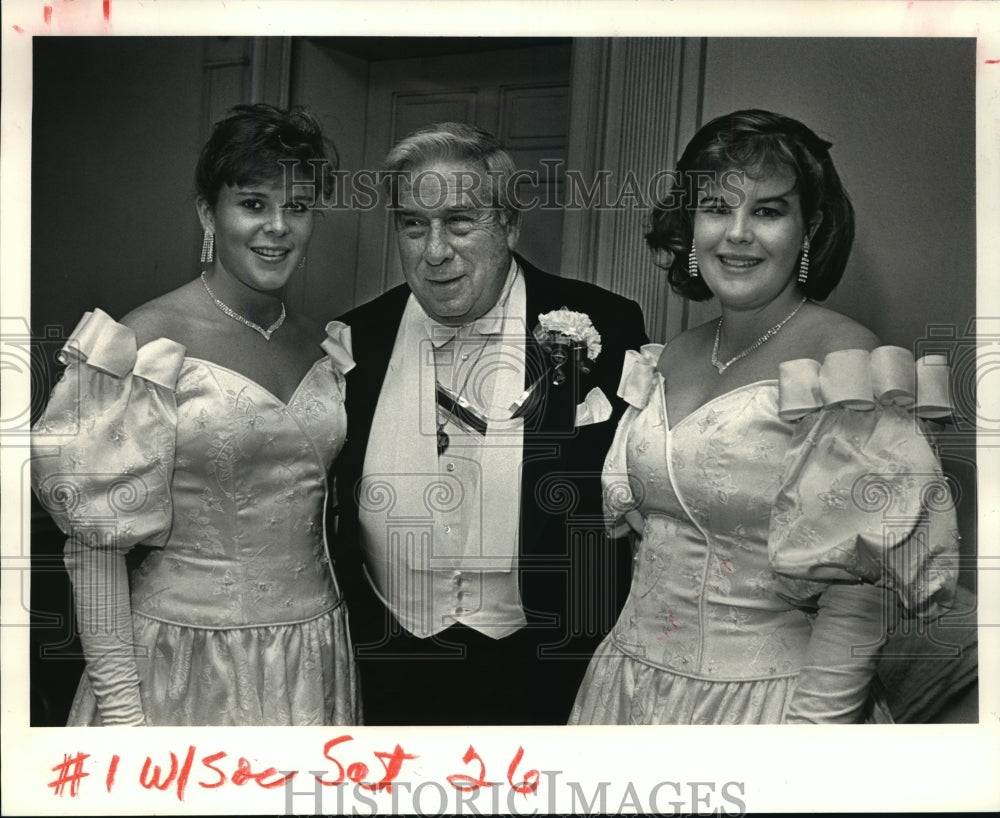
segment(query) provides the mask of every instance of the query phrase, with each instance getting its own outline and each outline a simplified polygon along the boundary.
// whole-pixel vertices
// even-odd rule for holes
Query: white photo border
[[[1000,810],[995,772],[1000,768],[1000,572],[980,570],[979,583],[982,661],[979,725],[902,725],[859,729],[835,727],[423,728],[161,728],[156,730],[31,728],[28,723],[27,620],[28,498],[21,482],[28,450],[19,445],[0,447],[2,518],[2,773],[4,814],[287,814],[287,790],[232,780],[243,756],[252,772],[295,770],[293,812],[373,811],[454,812],[456,803],[446,776],[477,772],[461,760],[471,743],[483,760],[489,780],[504,784],[465,805],[485,813],[494,808],[528,814],[567,811],[573,781],[589,799],[605,781],[607,810],[641,809],[655,788],[660,810],[738,812]],[[2,156],[0,160],[0,312],[4,331],[30,316],[31,41],[40,36],[267,35],[476,36],[630,36],[977,37],[977,314],[1000,315],[1000,5],[976,2],[676,2],[595,0],[522,2],[267,0],[190,3],[183,0],[14,0],[2,6]],[[335,776],[335,764],[365,763],[374,778],[383,772],[376,752],[392,753],[397,745],[420,758],[407,760],[395,793],[323,788],[323,802],[315,803],[312,770]],[[998,559],[1000,458],[984,446],[978,458],[980,558]],[[181,767],[189,756],[195,764],[182,801],[174,784],[162,791],[138,785],[138,769],[146,756],[168,766],[172,751]],[[77,797],[52,786],[62,761],[79,753],[90,754]],[[3,369],[3,418],[27,403],[27,373]],[[507,772],[519,748],[524,752],[512,776],[516,784],[531,768],[540,771],[540,793],[508,800]],[[979,384],[981,406],[1000,406],[998,380],[984,369]],[[327,752],[324,745],[340,736],[352,736]],[[119,757],[115,782],[108,784],[114,756]]]

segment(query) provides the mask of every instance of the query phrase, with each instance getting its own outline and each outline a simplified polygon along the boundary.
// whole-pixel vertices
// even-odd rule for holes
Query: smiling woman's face
[[[805,227],[795,178],[789,171],[768,173],[755,177],[730,173],[707,187],[701,193],[694,223],[694,236],[700,273],[706,283],[722,304],[739,309],[750,309],[764,306],[792,285],[805,235]]]
[[[450,162],[436,162],[414,169],[400,184],[400,208],[396,215],[397,239],[404,276],[412,291],[426,313],[441,324],[456,326],[467,323],[483,315],[496,303],[505,282],[519,229],[507,223],[501,212],[487,206],[490,201],[484,169],[473,164]]]
[[[280,179],[262,183],[251,183],[240,186],[222,186],[213,209],[200,201],[198,210],[203,225],[215,233],[215,268],[226,273],[252,289],[262,291],[273,291],[284,286],[304,255],[312,235],[314,214],[309,205],[312,199],[287,200],[284,183]]]

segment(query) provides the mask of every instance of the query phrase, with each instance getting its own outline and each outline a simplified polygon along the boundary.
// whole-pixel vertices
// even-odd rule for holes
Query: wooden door
[[[444,120],[471,121],[496,135],[520,168],[539,171],[538,186],[527,180],[518,187],[518,197],[525,202],[535,194],[539,201],[557,201],[552,187],[560,184],[561,167],[565,164],[568,138],[571,45],[562,44],[374,61],[370,64],[364,168],[379,169],[390,146],[417,127]],[[384,206],[361,213],[355,277],[355,303],[364,303],[403,281],[392,222]],[[534,208],[526,212],[519,250],[539,266],[558,273],[562,238],[562,210],[557,208]]]

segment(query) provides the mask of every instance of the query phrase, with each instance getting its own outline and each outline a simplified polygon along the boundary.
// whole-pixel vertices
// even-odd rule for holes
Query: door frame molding
[[[683,145],[701,123],[706,42],[705,38],[585,38],[574,40],[571,73],[571,104],[568,167],[579,171],[585,180],[593,183],[599,171],[610,171],[612,180],[621,180],[630,170],[641,181],[650,179],[657,170],[674,168]],[[651,339],[664,341],[687,327],[686,301],[671,292],[664,273],[653,265],[642,239],[647,209],[633,206],[622,209],[567,207],[564,215],[561,266],[562,275],[584,279],[637,300],[642,307]]]

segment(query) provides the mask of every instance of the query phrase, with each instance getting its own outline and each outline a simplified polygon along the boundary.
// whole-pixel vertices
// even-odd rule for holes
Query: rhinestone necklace
[[[717,327],[711,358],[711,362],[720,375],[733,364],[758,348],[777,334],[782,328],[801,308],[807,299],[803,298],[801,302],[781,321],[769,329],[752,344],[725,363],[719,363],[718,354],[723,318],[720,317]]]
[[[263,336],[265,340],[269,341],[274,331],[281,327],[286,317],[286,310],[283,301],[281,304],[281,314],[273,324],[266,329],[237,313],[216,297],[209,286],[205,276],[205,271],[201,272],[201,280],[208,294],[218,309],[231,318],[249,327]]]

